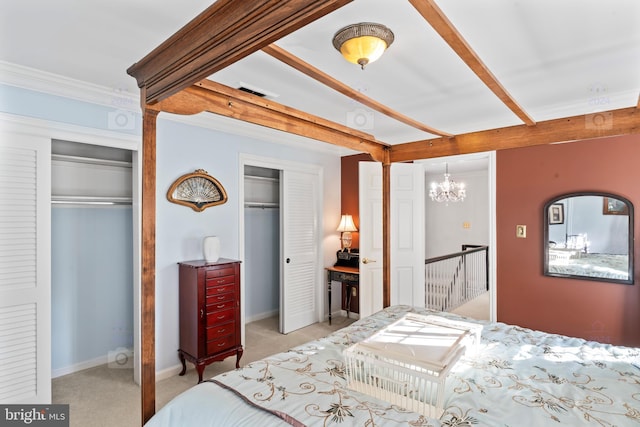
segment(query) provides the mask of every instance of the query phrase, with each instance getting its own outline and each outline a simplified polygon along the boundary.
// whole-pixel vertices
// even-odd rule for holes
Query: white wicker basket
[[[446,376],[454,365],[469,347],[474,349],[481,326],[459,322],[447,324],[450,320],[436,316],[422,316],[410,313],[370,337],[344,350],[348,388],[388,402],[429,417],[439,418],[443,411],[443,395]]]

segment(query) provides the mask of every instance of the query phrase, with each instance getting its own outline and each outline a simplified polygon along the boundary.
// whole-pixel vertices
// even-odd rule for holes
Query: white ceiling
[[[522,108],[536,121],[636,106],[640,92],[640,0],[440,0],[436,2],[472,48]],[[356,0],[337,11],[278,41],[277,45],[345,84],[403,114],[441,131],[456,134],[521,124],[520,120],[492,93],[406,0]],[[133,79],[125,71],[212,3],[206,0],[95,0],[1,0],[0,60],[135,94],[139,91]],[[262,52],[258,52],[210,77],[234,88],[244,83],[277,95],[275,101],[339,123],[358,127],[386,143],[394,144],[435,137],[362,107],[354,101],[326,87]],[[381,59],[363,70],[345,61],[333,47],[331,41],[333,34],[343,26],[362,21],[379,22],[391,28],[396,40]]]

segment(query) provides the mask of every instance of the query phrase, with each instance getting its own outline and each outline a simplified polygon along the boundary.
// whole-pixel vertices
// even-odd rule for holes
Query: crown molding
[[[0,83],[25,89],[108,107],[124,110],[140,114],[139,94],[133,94],[127,91],[122,91],[48,72],[0,60]],[[307,138],[255,125],[238,120],[207,113],[189,116],[162,113],[159,118],[226,133],[298,148],[342,156],[354,154],[355,151]]]
[[[139,112],[139,96],[128,92],[115,90],[91,83],[36,69],[0,60],[0,82],[12,86],[89,103],[132,111]]]

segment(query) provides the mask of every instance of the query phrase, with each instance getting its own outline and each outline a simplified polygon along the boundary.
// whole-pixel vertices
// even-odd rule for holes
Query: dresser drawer
[[[207,353],[210,354],[220,352],[235,346],[236,345],[235,334],[232,334],[213,340],[207,342]]]
[[[209,297],[207,299],[207,304],[206,309],[207,313],[212,313],[219,310],[231,309],[236,307],[235,297],[233,299],[234,294],[223,294],[218,296],[219,297],[223,297],[228,298],[224,301],[220,302],[216,302],[212,301],[210,304],[209,300],[217,297]],[[229,295],[232,297],[230,298],[226,297]]]
[[[210,296],[217,295],[225,293],[235,292],[236,288],[236,286],[235,282],[231,281],[230,283],[224,284],[217,286],[208,286],[206,289],[206,296]]]
[[[207,327],[206,333],[207,341],[211,341],[211,340],[223,337],[235,333],[235,322],[231,322],[227,323],[210,327]]]
[[[206,298],[206,305],[208,306],[221,303],[230,301],[234,301],[236,300],[235,295],[236,294],[232,292],[230,293],[220,294],[208,296]]]
[[[206,282],[206,287],[209,288],[222,286],[229,285],[234,285],[236,281],[235,278],[237,276],[220,276],[222,277],[218,277],[211,279],[207,279]]]
[[[227,268],[211,269],[207,270],[205,276],[207,280],[218,277],[225,276],[234,276],[235,274],[235,269],[232,267],[225,267]]]
[[[234,308],[225,310],[212,312],[213,313],[207,313],[207,318],[206,325],[211,326],[230,321],[235,319],[236,309]]]

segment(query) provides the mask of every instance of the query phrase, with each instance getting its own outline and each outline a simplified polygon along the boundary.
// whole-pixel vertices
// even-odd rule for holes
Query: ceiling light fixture
[[[448,172],[448,165],[446,162],[445,167],[444,181],[439,183],[432,182],[429,194],[431,199],[437,202],[454,202],[463,201],[466,196],[466,191],[464,183],[456,183],[454,180],[450,179],[450,175]]]
[[[364,71],[365,66],[379,59],[387,48],[394,42],[394,35],[392,31],[384,25],[370,22],[364,22],[347,26],[337,31],[333,38],[333,45],[344,57],[348,61],[360,65]]]

